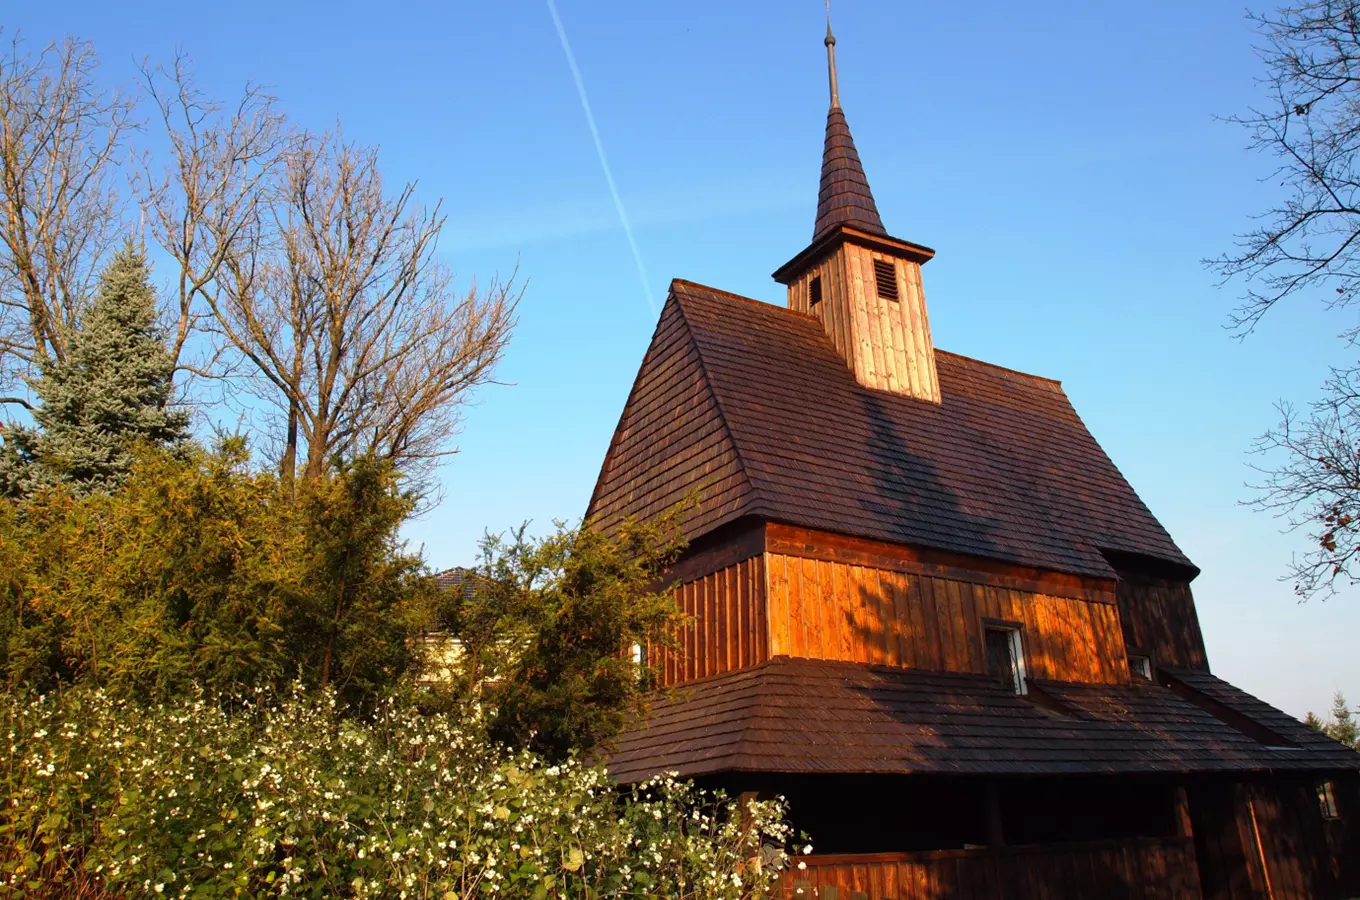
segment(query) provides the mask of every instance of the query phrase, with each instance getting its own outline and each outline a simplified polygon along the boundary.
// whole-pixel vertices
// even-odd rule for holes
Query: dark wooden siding
[[[1097,602],[940,577],[923,576],[865,566],[770,553],[765,556],[768,576],[770,654],[956,672],[986,674],[983,646],[984,618],[1021,623],[1028,676],[1041,679],[1075,682],[1122,683],[1129,680],[1114,602]]]
[[[1337,775],[1332,780],[1340,818],[1328,820],[1325,824],[1330,855],[1340,894],[1349,897],[1360,897],[1360,777],[1353,774]]]
[[[1269,889],[1277,900],[1340,898],[1331,861],[1328,857],[1328,847],[1314,780],[1276,778],[1270,781],[1253,784],[1246,790],[1247,814],[1252,820],[1251,824],[1260,837],[1260,847],[1265,859],[1270,881]]]
[[[678,647],[663,654],[659,669],[663,684],[668,685],[757,665],[768,659],[768,639],[764,597],[765,582],[762,556],[755,556],[675,587],[676,603],[686,618],[678,636]]]
[[[1349,884],[1343,883],[1350,872],[1345,855],[1334,857],[1317,800],[1315,777],[1284,776],[1245,783],[1209,782],[1191,786],[1190,805],[1205,900],[1256,900],[1267,897],[1277,900],[1334,900],[1355,895]]]
[[[614,435],[586,516],[606,531],[627,516],[652,517],[696,494],[702,505],[685,525],[691,538],[736,517],[750,493],[727,427],[717,406],[679,305],[671,300],[666,305]]]
[[[1125,642],[1132,652],[1143,652],[1151,655],[1155,662],[1197,670],[1207,670],[1209,664],[1189,582],[1151,578],[1123,572],[1116,591]]]
[[[1178,837],[1083,844],[919,853],[804,857],[808,868],[784,875],[779,896],[784,900],[832,900],[828,888],[834,888],[836,900],[991,900],[1004,896],[1008,900],[1119,900],[1126,897],[1142,900],[1194,900],[1201,897],[1192,844],[1188,839]]]

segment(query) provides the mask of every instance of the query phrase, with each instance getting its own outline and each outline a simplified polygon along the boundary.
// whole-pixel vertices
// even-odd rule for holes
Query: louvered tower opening
[[[898,286],[896,276],[896,268],[892,260],[876,259],[873,262],[877,296],[882,299],[893,301],[899,301]]]

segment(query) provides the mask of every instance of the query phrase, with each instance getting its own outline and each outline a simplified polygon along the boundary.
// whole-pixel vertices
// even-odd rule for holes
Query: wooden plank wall
[[[1152,654],[1155,662],[1206,671],[1208,666],[1204,643],[1189,583],[1147,578],[1122,573],[1116,591],[1127,646]]]
[[[920,265],[847,243],[789,286],[789,307],[813,315],[819,319],[841,354],[862,385],[935,402],[941,401]],[[878,298],[873,265],[875,259],[891,263],[897,276],[899,301]],[[822,280],[823,301],[813,308],[809,304],[809,282],[819,275]]]
[[[763,556],[757,555],[678,586],[675,590],[676,602],[686,618],[678,636],[678,645],[674,651],[664,652],[658,668],[663,684],[668,685],[756,665],[768,660],[768,635],[763,597],[765,584]]]
[[[1190,808],[1205,900],[1333,900],[1354,896],[1349,884],[1338,882],[1340,860],[1334,860],[1316,797],[1316,785],[1312,778],[1277,777],[1250,783],[1209,782],[1190,786]]]
[[[1340,895],[1348,897],[1360,897],[1360,776],[1352,774],[1331,777],[1339,818],[1324,821],[1329,850]]]
[[[1246,791],[1247,815],[1260,838],[1260,844],[1270,877],[1269,890],[1277,900],[1322,900],[1352,895],[1341,892],[1336,882],[1336,874],[1328,858],[1329,847],[1313,780],[1275,778],[1269,781],[1251,784]]]
[[[1157,900],[1194,900],[1201,897],[1193,846],[1189,839],[1179,837],[1084,844],[920,853],[803,857],[807,869],[784,874],[778,895],[784,900],[962,900],[1051,900],[1083,898]]]
[[[984,673],[983,618],[1020,622],[1029,676],[1037,678],[1081,682],[1120,683],[1129,681],[1116,605],[857,565],[767,553],[770,654],[849,661],[941,671]]]

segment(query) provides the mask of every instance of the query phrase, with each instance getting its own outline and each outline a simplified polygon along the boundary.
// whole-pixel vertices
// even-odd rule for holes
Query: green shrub
[[[22,502],[0,501],[0,676],[11,686],[45,690],[77,682],[141,700],[170,699],[199,685],[222,693],[261,687],[283,689],[294,679],[335,690],[348,703],[364,707],[392,689],[417,662],[410,637],[421,626],[432,587],[419,558],[405,551],[398,530],[415,504],[390,466],[363,458],[320,480],[293,488],[272,473],[251,469],[243,443],[229,440],[214,452],[185,447],[179,456],[149,450],[136,461],[120,491],[88,494],[61,488],[39,491]]]
[[[332,695],[296,693],[278,701],[243,702],[232,707],[192,700],[153,708],[91,690],[42,697],[9,695],[2,703],[9,748],[1,773],[8,801],[0,812],[0,896],[75,897],[173,896],[202,897],[564,898],[609,897],[740,898],[761,896],[778,873],[756,861],[774,855],[782,865],[788,834],[782,801],[755,802],[743,816],[727,799],[666,777],[621,795],[602,770],[571,760],[551,766],[531,754],[497,750],[486,740],[480,722],[452,715],[423,715],[395,703],[381,706],[370,719],[341,716]]]

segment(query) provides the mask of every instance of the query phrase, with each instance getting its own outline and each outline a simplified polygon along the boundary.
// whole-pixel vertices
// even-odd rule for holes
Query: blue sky
[[[1360,596],[1299,605],[1277,578],[1302,542],[1269,517],[1243,508],[1250,440],[1274,422],[1273,401],[1314,397],[1328,365],[1347,358],[1333,335],[1352,321],[1301,302],[1279,310],[1245,343],[1223,330],[1236,289],[1220,289],[1198,260],[1221,251],[1274,196],[1268,161],[1244,151],[1245,134],[1214,119],[1257,101],[1259,68],[1240,0],[1154,1],[1132,7],[1069,2],[938,4],[837,0],[835,11],[842,99],[888,231],[938,249],[924,276],[937,346],[1062,381],[1084,421],[1203,573],[1194,586],[1214,671],[1294,714],[1326,706],[1338,687],[1360,700]],[[95,41],[109,83],[131,79],[138,59],[188,51],[207,90],[230,98],[248,78],[272,87],[297,122],[320,129],[342,120],[349,137],[379,146],[390,179],[418,179],[421,199],[444,198],[449,220],[442,249],[465,279],[516,271],[526,288],[520,325],[496,386],[483,392],[443,476],[445,500],[407,531],[436,567],[470,562],[483,529],[580,516],[671,277],[683,277],[779,304],[784,297],[768,274],[809,241],[826,103],[822,4],[814,0],[694,1],[682,4],[557,0],[647,275],[645,289],[615,210],[546,1],[230,4],[17,1],[7,6],[6,24],[36,42],[73,33]]]

